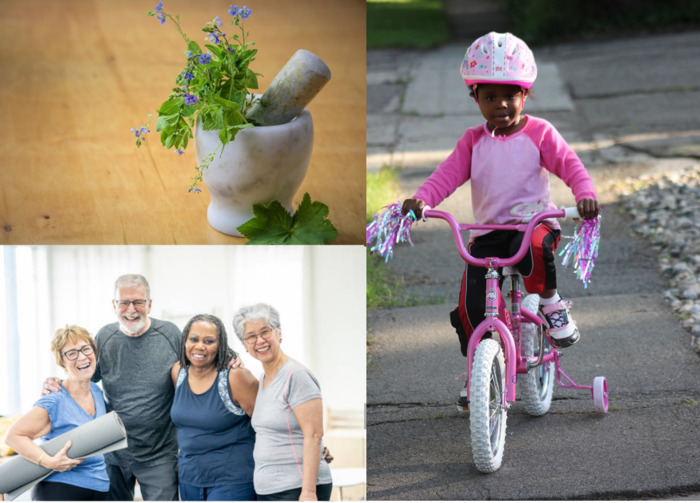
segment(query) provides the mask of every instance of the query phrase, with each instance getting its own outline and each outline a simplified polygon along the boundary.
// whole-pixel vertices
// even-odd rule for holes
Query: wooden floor
[[[145,12],[154,8],[157,0],[3,0],[0,18],[0,51],[2,119],[0,123],[0,244],[243,244],[245,240],[224,235],[209,227],[205,213],[210,198],[204,186],[200,194],[186,192],[196,164],[192,147],[181,157],[161,146],[158,135],[153,133],[144,146],[136,150],[130,128],[140,125],[167,97],[183,65],[185,44],[170,22],[162,26]],[[246,25],[260,53],[251,68],[265,76],[259,80],[262,91],[297,49],[304,48],[319,55],[332,70],[332,79],[310,105],[315,127],[315,143],[309,172],[293,203],[298,204],[305,192],[330,206],[330,217],[339,231],[338,244],[364,244],[366,121],[366,29],[364,0],[245,0],[253,12]],[[181,15],[183,29],[191,39],[202,42],[205,35],[200,29],[217,15],[226,20],[231,0],[163,0],[167,11]]]

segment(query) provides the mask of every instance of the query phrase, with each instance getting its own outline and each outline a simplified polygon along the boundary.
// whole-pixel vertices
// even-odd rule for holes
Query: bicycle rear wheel
[[[491,339],[485,339],[478,345],[474,359],[470,384],[470,428],[473,459],[477,469],[483,473],[490,473],[496,471],[501,465],[504,451],[507,416],[507,406],[505,396],[505,367],[503,351],[498,343]]]
[[[553,386],[555,379],[555,369],[554,364],[550,362],[530,369],[527,374],[518,375],[518,382],[525,411],[531,416],[542,416],[550,410],[553,392]],[[531,323],[523,323],[521,331],[521,344],[522,354],[529,357],[536,356],[543,350],[545,355],[551,352],[551,347],[544,337],[543,348],[539,348],[539,336],[538,332],[540,328]],[[538,311],[539,295],[529,295],[522,301],[522,307],[534,313]]]

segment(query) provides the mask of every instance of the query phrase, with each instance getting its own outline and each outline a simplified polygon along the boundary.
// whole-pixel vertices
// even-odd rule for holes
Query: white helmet
[[[528,89],[532,86],[537,76],[537,68],[533,54],[525,42],[510,33],[501,33],[491,32],[475,40],[467,50],[461,66],[461,75],[468,87],[483,83],[518,85],[523,88]]]

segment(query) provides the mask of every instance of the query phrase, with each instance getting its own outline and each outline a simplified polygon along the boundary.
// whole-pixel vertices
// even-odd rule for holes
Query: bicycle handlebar
[[[535,227],[542,221],[549,218],[567,219],[580,218],[577,207],[571,207],[555,210],[546,210],[531,217],[527,223],[517,224],[493,224],[489,225],[467,224],[459,224],[452,214],[443,211],[433,210],[426,206],[423,210],[422,218],[426,220],[430,218],[436,218],[444,220],[450,225],[458,252],[465,261],[472,265],[487,268],[496,268],[515,265],[523,259],[529,247]],[[484,258],[473,257],[466,249],[461,232],[469,229],[498,230],[516,230],[524,233],[520,247],[517,253],[511,257],[503,258],[492,257]]]

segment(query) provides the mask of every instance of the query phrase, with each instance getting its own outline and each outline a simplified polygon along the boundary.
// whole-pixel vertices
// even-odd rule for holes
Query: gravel
[[[691,335],[691,347],[700,354],[700,166],[695,165],[678,172],[649,175],[627,180],[618,187],[621,202],[634,219],[632,227],[636,232],[649,241],[658,254],[658,268],[668,281],[669,287],[662,295],[670,304],[681,324]]]

